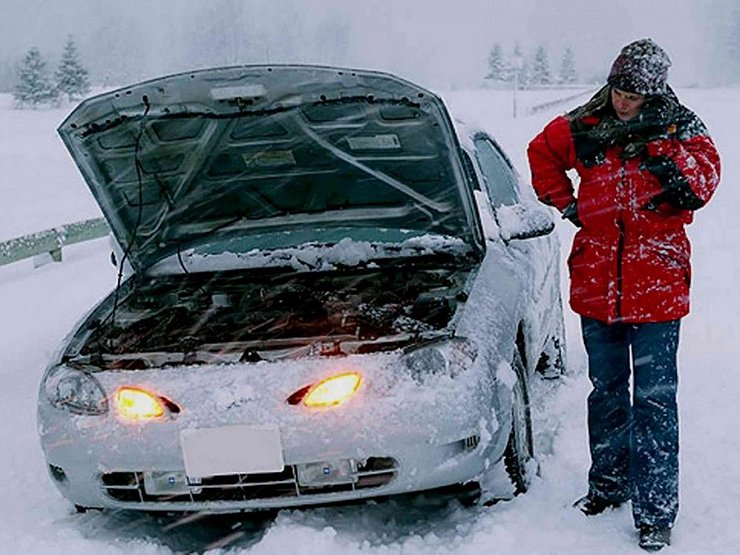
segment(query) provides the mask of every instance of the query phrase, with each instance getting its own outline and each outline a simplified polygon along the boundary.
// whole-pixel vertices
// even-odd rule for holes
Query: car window
[[[517,182],[513,169],[508,161],[493,143],[488,138],[475,138],[476,156],[484,178],[486,189],[494,207],[505,205],[513,205],[518,203]]]

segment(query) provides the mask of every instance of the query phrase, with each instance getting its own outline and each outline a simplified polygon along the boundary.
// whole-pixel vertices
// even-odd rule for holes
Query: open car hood
[[[480,227],[461,158],[461,151],[446,109],[437,96],[402,79],[382,73],[309,66],[272,66],[230,67],[191,72],[156,79],[87,99],[57,129],[132,265],[138,271],[185,249],[207,245],[210,252],[227,251],[237,245],[242,253],[254,248],[283,248],[303,244],[308,236],[330,244],[354,235],[365,240],[377,229],[385,236],[407,237],[430,235],[461,239],[474,250],[481,250]]]

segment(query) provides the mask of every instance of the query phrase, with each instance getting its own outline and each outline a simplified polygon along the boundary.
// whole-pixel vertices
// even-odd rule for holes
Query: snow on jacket
[[[608,323],[617,322],[638,323],[668,321],[685,316],[689,311],[689,290],[691,278],[690,245],[684,226],[692,221],[694,211],[708,202],[719,183],[720,173],[719,155],[704,125],[695,114],[679,103],[672,91],[663,96],[648,99],[635,120],[621,122],[614,113],[606,86],[586,104],[567,114],[554,119],[530,143],[528,153],[534,188],[540,200],[563,211],[576,200],[572,183],[566,172],[574,168],[580,178],[576,208],[582,227],[575,236],[568,262],[571,279],[570,305],[576,313]]]

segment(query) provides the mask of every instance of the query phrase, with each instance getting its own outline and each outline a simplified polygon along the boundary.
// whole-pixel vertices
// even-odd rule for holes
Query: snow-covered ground
[[[47,476],[35,429],[36,392],[43,367],[62,338],[82,313],[114,286],[114,268],[109,264],[107,239],[65,249],[63,263],[34,268],[29,260],[0,268],[0,474],[6,478],[0,501],[0,552],[12,554],[167,554],[175,552],[250,553],[433,553],[610,554],[639,553],[628,508],[587,520],[569,506],[584,491],[588,461],[585,425],[585,398],[589,389],[576,317],[567,313],[570,375],[558,383],[538,383],[534,392],[536,437],[542,472],[528,494],[490,508],[466,509],[455,502],[430,508],[431,498],[301,511],[286,511],[256,520],[210,517],[187,521],[125,513],[78,514],[62,499]],[[740,270],[740,193],[734,184],[740,181],[740,162],[732,156],[739,142],[735,129],[740,116],[740,89],[678,90],[680,98],[703,117],[715,139],[724,160],[723,182],[713,202],[699,213],[689,232],[694,248],[693,311],[683,322],[680,358],[681,458],[681,509],[671,552],[685,554],[737,554],[740,537],[735,515],[740,514],[740,377],[736,368],[740,355],[740,307],[735,289]],[[9,96],[0,97],[0,240],[99,215],[98,209],[54,131],[69,110],[14,111]],[[491,129],[526,176],[525,144],[560,108],[513,120],[511,94],[505,91],[465,91],[443,94],[454,113]],[[519,97],[521,108],[549,98],[543,91]],[[561,223],[558,228],[566,256],[573,229]]]

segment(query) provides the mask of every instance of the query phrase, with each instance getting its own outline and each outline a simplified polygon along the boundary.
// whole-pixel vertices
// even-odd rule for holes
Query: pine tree
[[[488,59],[488,65],[489,71],[485,78],[495,81],[500,82],[509,80],[507,74],[506,66],[504,62],[502,49],[500,43],[495,43],[490,51]]]
[[[577,82],[577,75],[575,65],[575,60],[573,50],[569,47],[567,47],[562,58],[559,73],[559,82],[565,84],[571,84]]]
[[[41,56],[40,50],[36,47],[32,47],[27,53],[18,70],[18,80],[13,94],[16,101],[20,107],[29,105],[35,108],[42,104],[51,102],[57,99],[57,94],[46,67],[46,63]]]
[[[547,52],[544,46],[539,46],[536,51],[533,62],[530,78],[530,83],[536,85],[546,85],[551,84],[552,80],[549,64]]]
[[[67,39],[58,68],[55,72],[55,78],[57,90],[60,95],[65,95],[69,101],[78,100],[84,97],[90,90],[87,70],[82,64],[79,58],[78,52],[72,35],[68,35]]]

